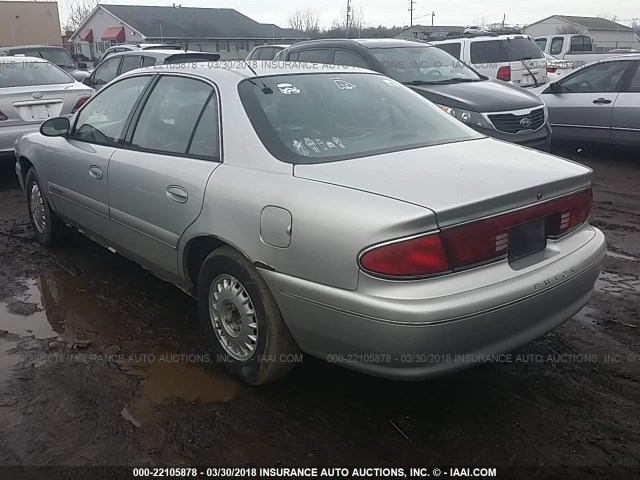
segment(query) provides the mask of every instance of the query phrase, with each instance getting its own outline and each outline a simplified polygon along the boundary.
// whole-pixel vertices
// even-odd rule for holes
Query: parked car
[[[640,147],[640,54],[629,54],[603,60],[586,66],[546,86],[536,90],[547,106],[552,127],[554,140],[565,140],[604,143]]]
[[[465,28],[464,27],[463,33],[466,34],[483,34],[490,33],[489,31],[484,29],[483,27],[477,26],[469,26]]]
[[[13,154],[15,142],[25,133],[36,132],[43,120],[64,115],[71,115],[91,96],[92,90],[75,80],[63,70],[41,58],[0,56],[0,155]]]
[[[489,77],[511,83],[520,87],[531,87],[540,85],[547,82],[545,59],[542,51],[530,36],[518,34],[510,34],[508,35],[492,35],[455,38],[430,42],[434,45],[446,51],[453,56],[471,65],[481,73]]]
[[[80,82],[90,74],[86,70],[88,65],[82,62],[78,64],[64,47],[45,45],[26,45],[28,46],[0,47],[0,56],[21,56],[42,58],[52,63],[71,75],[76,80]]]
[[[289,46],[284,44],[279,45],[275,44],[273,45],[262,45],[254,47],[247,56],[245,60],[273,60],[279,52],[283,50]]]
[[[92,71],[90,76],[84,80],[85,84],[98,90],[115,78],[127,72],[138,68],[147,67],[163,64],[188,63],[203,61],[218,61],[221,55],[213,53],[184,51],[178,52],[172,50],[148,49],[150,50],[135,50],[111,54],[107,59],[103,61]]]
[[[113,46],[106,50],[102,56],[100,60],[104,60],[108,57],[115,53],[127,52],[128,51],[151,50],[159,49],[164,50],[175,50],[184,51],[184,49],[181,45],[177,44],[146,44],[121,44]]]
[[[607,52],[601,53],[594,51],[592,38],[582,34],[557,34],[555,35],[541,36],[535,37],[535,41],[543,51],[552,55],[561,60],[568,60],[574,62],[576,67],[586,65],[590,63],[617,55],[619,53]]]
[[[284,50],[279,56],[278,60],[339,64],[367,68],[384,74],[408,86],[421,95],[435,103],[448,113],[475,129],[484,134],[507,141],[541,149],[548,149],[551,133],[543,102],[534,94],[520,88],[483,76],[443,50],[421,42],[396,39],[335,39],[331,40],[316,40],[298,43]]]
[[[24,136],[18,143],[16,173],[26,192],[36,239],[47,247],[65,239],[65,224],[73,225],[112,250],[121,252],[196,296],[202,326],[217,360],[246,383],[261,384],[282,377],[296,364],[298,350],[370,374],[405,380],[416,380],[470,366],[481,356],[505,352],[541,336],[578,312],[588,302],[606,250],[604,234],[589,224],[591,170],[577,163],[484,137],[402,85],[382,75],[361,69],[241,68],[231,63],[219,69],[202,64],[187,68],[165,67],[129,72],[104,88],[73,117],[44,121],[39,133]]]
[[[560,60],[552,55],[545,52],[544,54],[546,62],[546,68],[548,80],[549,82],[553,82],[557,80],[561,77],[573,71],[577,68],[580,68],[574,62],[567,60]]]

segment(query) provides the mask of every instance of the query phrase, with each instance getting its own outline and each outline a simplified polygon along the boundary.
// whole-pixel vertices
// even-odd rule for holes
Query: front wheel
[[[33,167],[27,173],[25,181],[25,187],[31,223],[35,233],[36,239],[43,245],[49,247],[62,244],[67,239],[68,229],[51,208],[42,188],[40,181]]]
[[[291,371],[300,360],[300,353],[294,340],[285,324],[280,311],[264,280],[253,266],[238,252],[230,247],[223,247],[214,251],[205,259],[200,272],[198,283],[198,303],[200,322],[218,362],[231,374],[246,383],[256,385],[269,383],[282,377]]]

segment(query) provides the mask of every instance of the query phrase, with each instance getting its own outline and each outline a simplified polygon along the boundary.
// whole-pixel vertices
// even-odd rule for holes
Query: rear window
[[[48,62],[38,62],[4,61],[0,60],[0,88],[5,87],[34,86],[41,85],[74,83],[74,79],[54,65]]]
[[[394,80],[377,74],[343,73],[317,73],[253,78],[242,81],[239,86],[239,93],[248,117],[260,139],[273,156],[287,163],[304,164],[331,162],[440,144],[481,138],[481,135],[440,110],[430,102]]]
[[[496,63],[500,63],[543,58],[543,52],[535,42],[528,38],[516,38],[512,39],[483,41],[471,42],[471,64]]]

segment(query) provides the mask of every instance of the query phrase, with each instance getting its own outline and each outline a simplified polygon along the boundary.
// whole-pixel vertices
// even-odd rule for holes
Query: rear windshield
[[[34,86],[41,85],[74,83],[74,79],[54,65],[48,62],[8,61],[4,61],[0,60],[0,88],[5,87]]]
[[[475,139],[482,136],[447,114],[419,95],[396,81],[380,75],[348,73],[317,73],[251,78],[239,83],[239,93],[248,116],[262,142],[273,156],[287,163],[306,164],[337,161],[439,144]]]
[[[478,41],[471,43],[471,63],[474,64],[510,62],[543,58],[543,53],[538,44],[528,38],[515,38],[513,39]]]
[[[71,70],[76,68],[75,62],[67,51],[62,48],[57,49],[55,48],[45,48],[41,49],[34,49],[30,50],[28,49],[20,50],[19,53],[27,56],[43,58],[60,67]]]

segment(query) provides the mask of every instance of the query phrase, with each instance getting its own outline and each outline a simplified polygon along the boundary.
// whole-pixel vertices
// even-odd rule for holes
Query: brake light
[[[509,249],[509,231],[512,226],[545,217],[546,236],[550,238],[560,238],[588,220],[591,211],[592,199],[591,188],[580,192],[551,200],[537,205],[458,226],[446,229],[441,232],[403,240],[370,249],[361,256],[360,264],[365,271],[386,276],[413,277],[446,272],[490,262],[507,256]]]
[[[511,67],[509,66],[504,66],[499,68],[497,75],[497,79],[499,80],[506,81],[511,81]]]
[[[546,70],[548,74],[549,73],[554,73],[559,69],[555,66],[547,66]]]
[[[383,275],[405,277],[420,276],[444,272],[451,270],[441,237],[439,233],[435,233],[392,243],[371,249],[363,254],[360,259],[360,264],[362,268],[370,272]]]
[[[71,113],[73,114],[77,112],[90,98],[90,96],[86,96],[88,97],[83,97],[79,99],[73,108]]]
[[[3,121],[8,119],[9,118],[0,111],[0,121]]]

